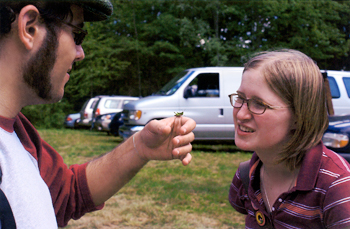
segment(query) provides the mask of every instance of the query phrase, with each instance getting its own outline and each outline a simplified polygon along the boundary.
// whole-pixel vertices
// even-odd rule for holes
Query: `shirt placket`
[[[260,167],[261,166],[257,166],[256,171],[254,171],[254,177],[251,183],[252,183],[253,192],[250,192],[249,196],[254,198],[251,198],[252,204],[255,208],[253,207],[255,211],[256,220],[258,221],[257,213],[258,214],[260,213],[264,215],[266,221],[264,226],[259,225],[261,229],[262,228],[274,228],[274,218],[275,220],[277,214],[279,213],[280,207],[289,194],[292,190],[291,190],[287,193],[285,193],[281,194],[273,204],[272,207],[272,212],[268,213],[262,198],[262,193],[260,187],[260,182],[259,173],[256,172],[259,171]]]

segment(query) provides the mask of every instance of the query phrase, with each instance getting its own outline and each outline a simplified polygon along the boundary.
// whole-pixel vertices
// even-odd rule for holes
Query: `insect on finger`
[[[181,117],[184,113],[185,112],[174,112],[176,117]]]

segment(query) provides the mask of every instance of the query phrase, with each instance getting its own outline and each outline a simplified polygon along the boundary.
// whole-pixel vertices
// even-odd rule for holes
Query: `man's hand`
[[[194,135],[192,131],[196,125],[195,121],[187,117],[183,116],[177,117],[173,117],[160,120],[154,120],[148,123],[143,130],[133,136],[136,153],[144,160],[163,160],[180,159],[185,166],[190,163],[192,157],[190,153],[192,149],[192,145],[190,144],[194,139]]]
[[[157,121],[152,121],[146,125],[143,130],[135,134],[117,147],[109,153],[90,162],[86,169],[86,174],[91,195],[96,206],[100,205],[119,190],[150,160],[163,160],[180,159],[184,165],[188,165],[193,157],[189,154],[193,146],[189,143],[194,140],[194,135],[192,131],[195,127],[196,123],[192,119],[182,116],[180,117],[173,117]]]

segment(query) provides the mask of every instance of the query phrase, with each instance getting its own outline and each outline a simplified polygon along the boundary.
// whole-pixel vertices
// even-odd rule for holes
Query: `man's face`
[[[68,73],[72,68],[74,62],[84,59],[84,53],[81,45],[75,45],[74,40],[74,29],[66,25],[62,25],[62,28],[57,29],[57,33],[52,29],[47,28],[47,32],[41,47],[33,57],[28,62],[24,69],[23,76],[26,83],[31,87],[38,97],[46,103],[58,102],[63,97],[65,84],[67,83],[70,77]],[[83,17],[83,10],[79,7],[72,5],[71,9],[73,13],[73,18],[69,17],[71,24],[78,26],[82,24],[84,20]]]
[[[41,47],[37,52],[35,56],[31,58],[26,66],[25,65],[23,76],[25,81],[36,93],[41,99],[48,101],[52,99],[51,91],[52,87],[50,77],[50,73],[55,63],[58,43],[57,36],[54,31],[47,30],[46,36]]]

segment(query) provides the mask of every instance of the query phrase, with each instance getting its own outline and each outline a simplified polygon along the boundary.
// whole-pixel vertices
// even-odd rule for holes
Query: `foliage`
[[[60,102],[59,102],[54,104],[34,105],[23,108],[21,112],[31,121],[36,128],[62,128],[63,126],[64,119],[66,115],[65,111],[70,110],[70,106],[68,103]]]
[[[93,96],[104,94],[111,94],[138,96],[148,96],[157,91],[179,72],[189,67],[214,66],[242,66],[250,55],[258,51],[280,48],[288,48],[297,49],[305,53],[314,59],[321,69],[350,70],[349,50],[350,46],[350,1],[314,0],[192,0],[112,0],[114,7],[114,13],[107,21],[101,22],[85,23],[89,34],[83,44],[86,56],[85,61],[77,62],[66,87],[65,96],[62,102],[69,104],[64,112],[78,111],[86,99]]]
[[[221,0],[174,0],[170,1],[158,0],[114,0],[114,14],[105,22],[90,23],[87,27],[90,34],[84,46],[86,57],[84,61],[77,64],[76,71],[72,73],[74,80],[74,88],[68,86],[66,91],[80,97],[85,97],[101,94],[124,94],[136,96],[147,96],[157,91],[177,73],[181,70],[191,67],[212,66],[242,66],[250,54],[259,51],[283,47],[301,50],[317,61],[321,68],[334,69],[347,69],[350,65],[341,60],[347,58],[350,46],[349,37],[350,1],[335,1],[327,0],[313,1],[295,0],[291,1],[283,0],[274,1],[268,0],[227,1]]]

